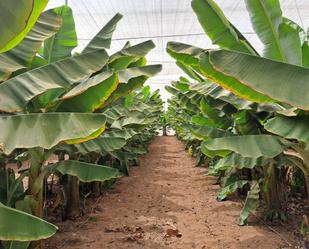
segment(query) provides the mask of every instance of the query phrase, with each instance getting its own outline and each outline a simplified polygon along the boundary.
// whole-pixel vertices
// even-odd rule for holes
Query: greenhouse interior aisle
[[[289,244],[296,245],[293,240],[293,236],[285,231],[274,232],[254,218],[250,220],[250,226],[241,227],[237,225],[241,204],[237,201],[216,202],[216,195],[219,187],[215,183],[215,178],[205,176],[205,168],[194,166],[194,159],[188,155],[182,142],[173,137],[157,137],[150,145],[148,154],[141,159],[139,167],[133,168],[130,177],[125,177],[117,181],[114,187],[92,205],[92,210],[87,217],[77,222],[68,221],[58,225],[60,232],[48,242],[48,248],[59,248],[63,249],[84,248],[100,249],[115,248],[179,248],[186,249],[195,248],[199,249],[228,248],[290,248]]]

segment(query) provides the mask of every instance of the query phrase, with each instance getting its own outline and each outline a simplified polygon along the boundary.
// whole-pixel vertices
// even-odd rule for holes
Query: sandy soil
[[[124,248],[141,249],[157,249],[161,248],[186,249],[252,248],[256,249],[297,248],[298,243],[293,236],[293,231],[287,231],[282,227],[275,227],[275,233],[270,227],[266,226],[256,217],[251,218],[248,226],[242,227],[237,225],[239,213],[241,209],[241,202],[235,201],[216,202],[216,195],[219,187],[215,183],[215,178],[205,176],[205,168],[198,168],[194,166],[194,159],[185,152],[183,144],[174,137],[158,137],[151,143],[149,153],[141,159],[140,167],[133,168],[130,177],[125,177],[116,182],[112,190],[108,191],[104,196],[92,204],[92,212],[84,219],[76,222],[68,221],[59,224],[59,231],[55,237],[48,241],[48,248],[75,249],[120,249]]]

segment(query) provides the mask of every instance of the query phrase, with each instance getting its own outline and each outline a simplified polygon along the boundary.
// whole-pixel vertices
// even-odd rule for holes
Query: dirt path
[[[205,176],[205,169],[194,167],[194,160],[185,152],[183,144],[174,137],[158,137],[151,143],[149,153],[141,161],[141,166],[133,169],[130,177],[124,177],[117,182],[112,190],[105,195],[95,207],[87,222],[78,223],[66,222],[59,225],[60,229],[59,233],[48,243],[50,248],[73,249],[82,249],[86,248],[97,249],[120,249],[125,248],[140,249],[159,249],[163,248],[184,249],[250,248],[259,249],[291,248],[282,240],[278,234],[272,232],[266,227],[251,219],[250,226],[241,227],[237,225],[238,218],[241,207],[240,203],[231,201],[217,202],[216,197],[218,186],[214,185],[215,179]],[[283,233],[283,237],[289,238]]]

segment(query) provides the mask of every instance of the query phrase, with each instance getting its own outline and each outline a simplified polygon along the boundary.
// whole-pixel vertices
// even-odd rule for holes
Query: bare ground
[[[141,163],[139,167],[133,168],[129,177],[125,177],[116,182],[112,190],[108,191],[104,196],[92,204],[92,212],[84,218],[76,222],[68,221],[60,223],[57,235],[47,242],[49,248],[58,249],[120,249],[124,248],[137,249],[191,249],[252,248],[256,249],[299,248],[299,242],[295,238],[292,231],[287,230],[286,226],[272,228],[264,224],[256,217],[251,218],[248,226],[241,227],[237,225],[241,204],[237,201],[216,202],[216,195],[219,187],[215,184],[215,178],[205,176],[205,168],[198,168],[194,166],[194,159],[185,152],[183,144],[174,137],[157,137],[149,147],[150,151],[145,157],[141,158]]]

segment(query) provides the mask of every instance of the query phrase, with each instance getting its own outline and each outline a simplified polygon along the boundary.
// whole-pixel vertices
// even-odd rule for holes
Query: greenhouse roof
[[[164,98],[168,97],[163,87],[184,74],[178,69],[172,58],[164,51],[168,41],[178,41],[190,44],[204,48],[208,48],[212,46],[210,41],[203,32],[190,5],[191,0],[168,0],[170,1],[159,0],[68,0],[69,6],[73,9],[79,41],[79,45],[77,49],[83,48],[88,42],[111,17],[118,12],[124,15],[114,34],[111,51],[120,50],[128,39],[134,44],[150,39],[155,42],[156,48],[147,56],[148,62],[154,64],[158,63],[163,64],[163,70],[158,76],[151,78],[148,82],[152,89],[160,89]],[[257,50],[262,50],[263,47],[251,26],[248,13],[243,0],[216,0],[217,3],[229,19],[244,35]],[[281,6],[284,15],[296,22],[306,30],[309,25],[309,0],[280,0]],[[47,9],[65,4],[66,0],[50,0]]]

